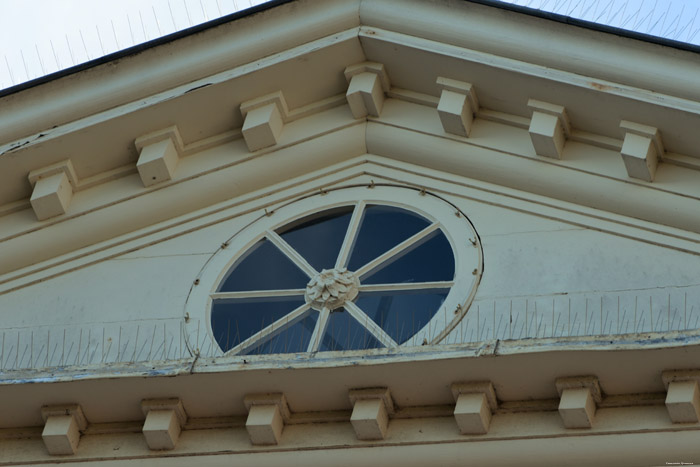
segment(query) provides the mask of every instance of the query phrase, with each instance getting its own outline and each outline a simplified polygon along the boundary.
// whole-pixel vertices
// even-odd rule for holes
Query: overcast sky
[[[0,0],[0,89],[8,87],[163,35],[262,3],[267,0]],[[544,10],[682,41],[700,44],[700,19],[698,15],[700,0],[502,0],[507,2]]]

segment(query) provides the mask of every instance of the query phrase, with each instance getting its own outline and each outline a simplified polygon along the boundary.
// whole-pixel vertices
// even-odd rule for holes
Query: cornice
[[[78,368],[6,372],[0,380],[0,407],[4,416],[0,423],[0,443],[11,462],[60,462],[220,453],[223,445],[230,454],[354,448],[421,444],[499,442],[538,438],[544,439],[648,433],[697,433],[697,423],[676,423],[674,410],[664,398],[687,381],[693,381],[698,372],[667,371],[694,367],[698,357],[698,333],[651,333],[618,336],[612,345],[609,337],[554,339],[529,339],[522,341],[489,341],[467,345],[417,347],[400,353],[390,349],[339,353],[182,359],[178,361],[102,365]],[[78,408],[88,423],[78,447],[70,457],[59,458],[47,456],[38,437],[43,405],[45,414],[57,411],[56,402]],[[173,451],[156,453],[131,437],[140,435],[145,414],[141,402],[155,397],[175,405],[181,413],[182,439]],[[391,406],[388,415],[389,430],[379,439],[365,441],[350,429],[358,392],[365,401],[375,396]],[[592,427],[568,429],[560,401],[567,390],[592,384],[599,391],[594,394],[598,411]],[[252,432],[244,430],[253,407],[269,405],[283,403],[284,434],[269,446],[257,446]],[[478,434],[458,430],[460,396],[488,391],[491,427]],[[125,448],[118,453],[106,448],[104,434]],[[321,427],[329,432],[321,438],[309,435]],[[202,433],[217,440],[214,444],[201,441]],[[625,368],[624,379],[618,374],[621,367]]]
[[[482,191],[535,202],[539,207],[529,209],[535,214],[545,206],[555,207],[557,217],[564,218],[571,212],[581,213],[587,220],[575,222],[584,225],[594,223],[597,227],[647,242],[696,254],[700,252],[697,220],[693,209],[700,195],[692,179],[676,180],[684,173],[696,171],[676,166],[664,166],[658,181],[650,183],[628,179],[618,153],[586,144],[576,147],[576,154],[591,157],[557,160],[536,156],[529,148],[528,133],[523,127],[477,118],[470,138],[444,134],[435,108],[398,99],[402,91],[395,91],[397,98],[388,100],[382,117],[354,120],[346,106],[334,107],[290,122],[276,145],[250,153],[242,140],[226,133],[216,142],[191,143],[190,147],[211,147],[182,158],[174,178],[144,189],[136,173],[76,193],[68,213],[39,223],[29,209],[6,215],[0,229],[3,236],[0,246],[3,256],[2,290],[6,291],[32,283],[36,274],[45,275],[56,266],[68,271],[72,261],[140,236],[137,232],[159,231],[158,225],[235,198],[273,189],[276,184],[295,176],[302,178],[316,170],[326,170],[369,152],[382,157],[371,160],[381,166],[414,172],[420,167],[433,170],[429,177],[448,178],[452,184],[464,181]],[[380,177],[388,177],[389,172],[367,167]],[[271,162],[279,169],[273,172],[268,169]]]
[[[603,80],[693,100],[697,99],[697,83],[694,78],[700,71],[700,63],[697,53],[675,49],[612,34],[608,34],[502,9],[461,0],[446,0],[438,2],[427,2],[420,0],[363,0],[360,5],[360,21],[362,26],[391,31],[507,58]]]
[[[588,47],[570,46],[580,60],[564,59],[565,48],[551,38],[567,35],[562,25],[550,25],[529,40],[520,37],[544,20],[529,17],[519,26],[519,15],[465,2],[432,2],[433,7],[400,8],[391,0],[361,2],[296,2],[247,18],[237,30],[225,25],[176,41],[181,47],[174,55],[169,44],[123,60],[110,79],[102,80],[97,69],[1,99],[11,128],[38,131],[32,136],[5,143],[0,160],[0,213],[0,248],[4,255],[0,273],[18,272],[2,279],[6,283],[31,274],[45,261],[136,231],[279,182],[264,165],[281,156],[287,175],[332,166],[368,151],[384,157],[513,189],[627,217],[621,224],[652,223],[644,228],[687,242],[682,248],[695,253],[699,228],[695,206],[700,196],[695,180],[699,164],[697,124],[700,104],[686,95],[685,78],[695,56],[678,50],[666,55],[656,46],[586,31],[575,33]],[[144,186],[137,176],[137,138],[176,126],[177,156],[157,184]],[[368,59],[378,62],[367,68],[381,70],[381,99],[387,110],[355,120],[344,95],[349,86],[343,71]],[[74,168],[69,195],[62,192],[61,207],[50,212],[55,216],[39,222],[29,208],[32,185],[27,177],[30,172],[48,174],[47,169],[67,160]],[[262,140],[263,148],[252,151],[240,106],[272,94],[285,101],[282,136]],[[539,154],[532,148],[535,132],[529,127],[543,108],[562,109],[568,131],[560,135],[569,142],[557,159]],[[628,135],[646,139],[628,128],[647,128],[656,143],[652,160],[640,159],[641,167],[661,165],[643,181],[621,158]],[[468,90],[470,136],[455,135],[441,126],[441,100],[450,96],[458,101],[460,86]],[[637,81],[613,82],[591,62],[600,54],[623,52],[632,46],[643,59],[631,54],[618,67],[635,75]],[[89,101],[98,88],[115,100],[92,99],[92,107],[65,105],[65,122],[49,130],[42,119],[28,118],[32,112],[51,114],[49,107],[66,103],[69,89],[79,101]],[[236,45],[246,45],[252,30],[268,39],[266,49],[249,49],[234,61],[222,59]],[[172,67],[196,68],[207,77],[194,79],[174,72]],[[661,70],[637,70],[651,56],[668,65]],[[657,73],[677,74],[674,80],[664,75],[664,89],[650,86]],[[195,188],[199,184],[226,183],[212,195]],[[172,76],[143,86],[143,73]],[[516,39],[531,47],[528,53],[514,58]],[[464,28],[460,21],[472,22],[482,20],[493,28]],[[488,40],[499,28],[510,28],[502,42]],[[315,18],[328,20],[306,32],[303,26]],[[427,28],[433,20],[445,23],[438,33]],[[437,85],[446,80],[463,84],[449,89]],[[400,12],[401,21],[388,20],[388,11]],[[209,41],[217,45],[206,53],[198,54]],[[41,193],[53,194],[40,179]],[[546,39],[555,51],[538,46]],[[255,167],[255,177],[240,168]],[[281,32],[295,36],[283,43]],[[291,8],[298,21],[285,16]],[[527,107],[533,98],[541,107]]]
[[[0,140],[2,144],[57,127],[76,120],[163,92],[276,54],[359,25],[358,1],[338,0],[299,0],[229,22],[92,68],[1,98],[3,113],[0,116]]]

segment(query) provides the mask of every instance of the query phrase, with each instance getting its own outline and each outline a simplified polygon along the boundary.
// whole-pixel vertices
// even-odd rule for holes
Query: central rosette
[[[325,308],[332,310],[336,308],[342,307],[345,302],[350,301],[357,297],[360,283],[356,275],[345,268],[324,269],[314,277],[310,281],[307,285],[305,295],[306,302],[316,309],[321,310]]]

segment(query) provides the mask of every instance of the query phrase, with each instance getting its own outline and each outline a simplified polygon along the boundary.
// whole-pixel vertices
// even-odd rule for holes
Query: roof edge
[[[269,10],[280,5],[293,2],[298,0],[268,0],[267,2],[202,23],[123,49],[114,52],[49,74],[32,79],[4,89],[0,89],[0,98],[13,94],[86,70],[114,61],[138,54],[150,49],[190,36],[197,34],[206,30]]]
[[[573,17],[537,9],[502,2],[498,0],[464,0],[464,1],[515,12],[549,20],[564,24],[571,25],[595,31],[602,32],[632,39],[681,50],[700,54],[700,46],[692,44],[634,31],[585,20]]]

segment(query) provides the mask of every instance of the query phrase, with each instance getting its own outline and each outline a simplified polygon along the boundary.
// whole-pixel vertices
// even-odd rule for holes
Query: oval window
[[[245,355],[373,349],[436,343],[461,319],[471,300],[481,268],[481,251],[476,234],[467,219],[446,202],[415,190],[376,186],[372,191],[355,188],[335,191],[303,200],[275,210],[274,217],[311,203],[328,202],[324,208],[317,208],[280,223],[272,223],[269,215],[258,222],[272,224],[268,227],[261,225],[257,235],[242,235],[250,238],[221,274],[208,298],[210,302],[208,317],[211,336],[221,352]],[[397,201],[404,197],[414,198],[426,207],[424,212]],[[350,193],[358,191],[373,198],[357,200]],[[255,232],[255,223],[248,230]]]

